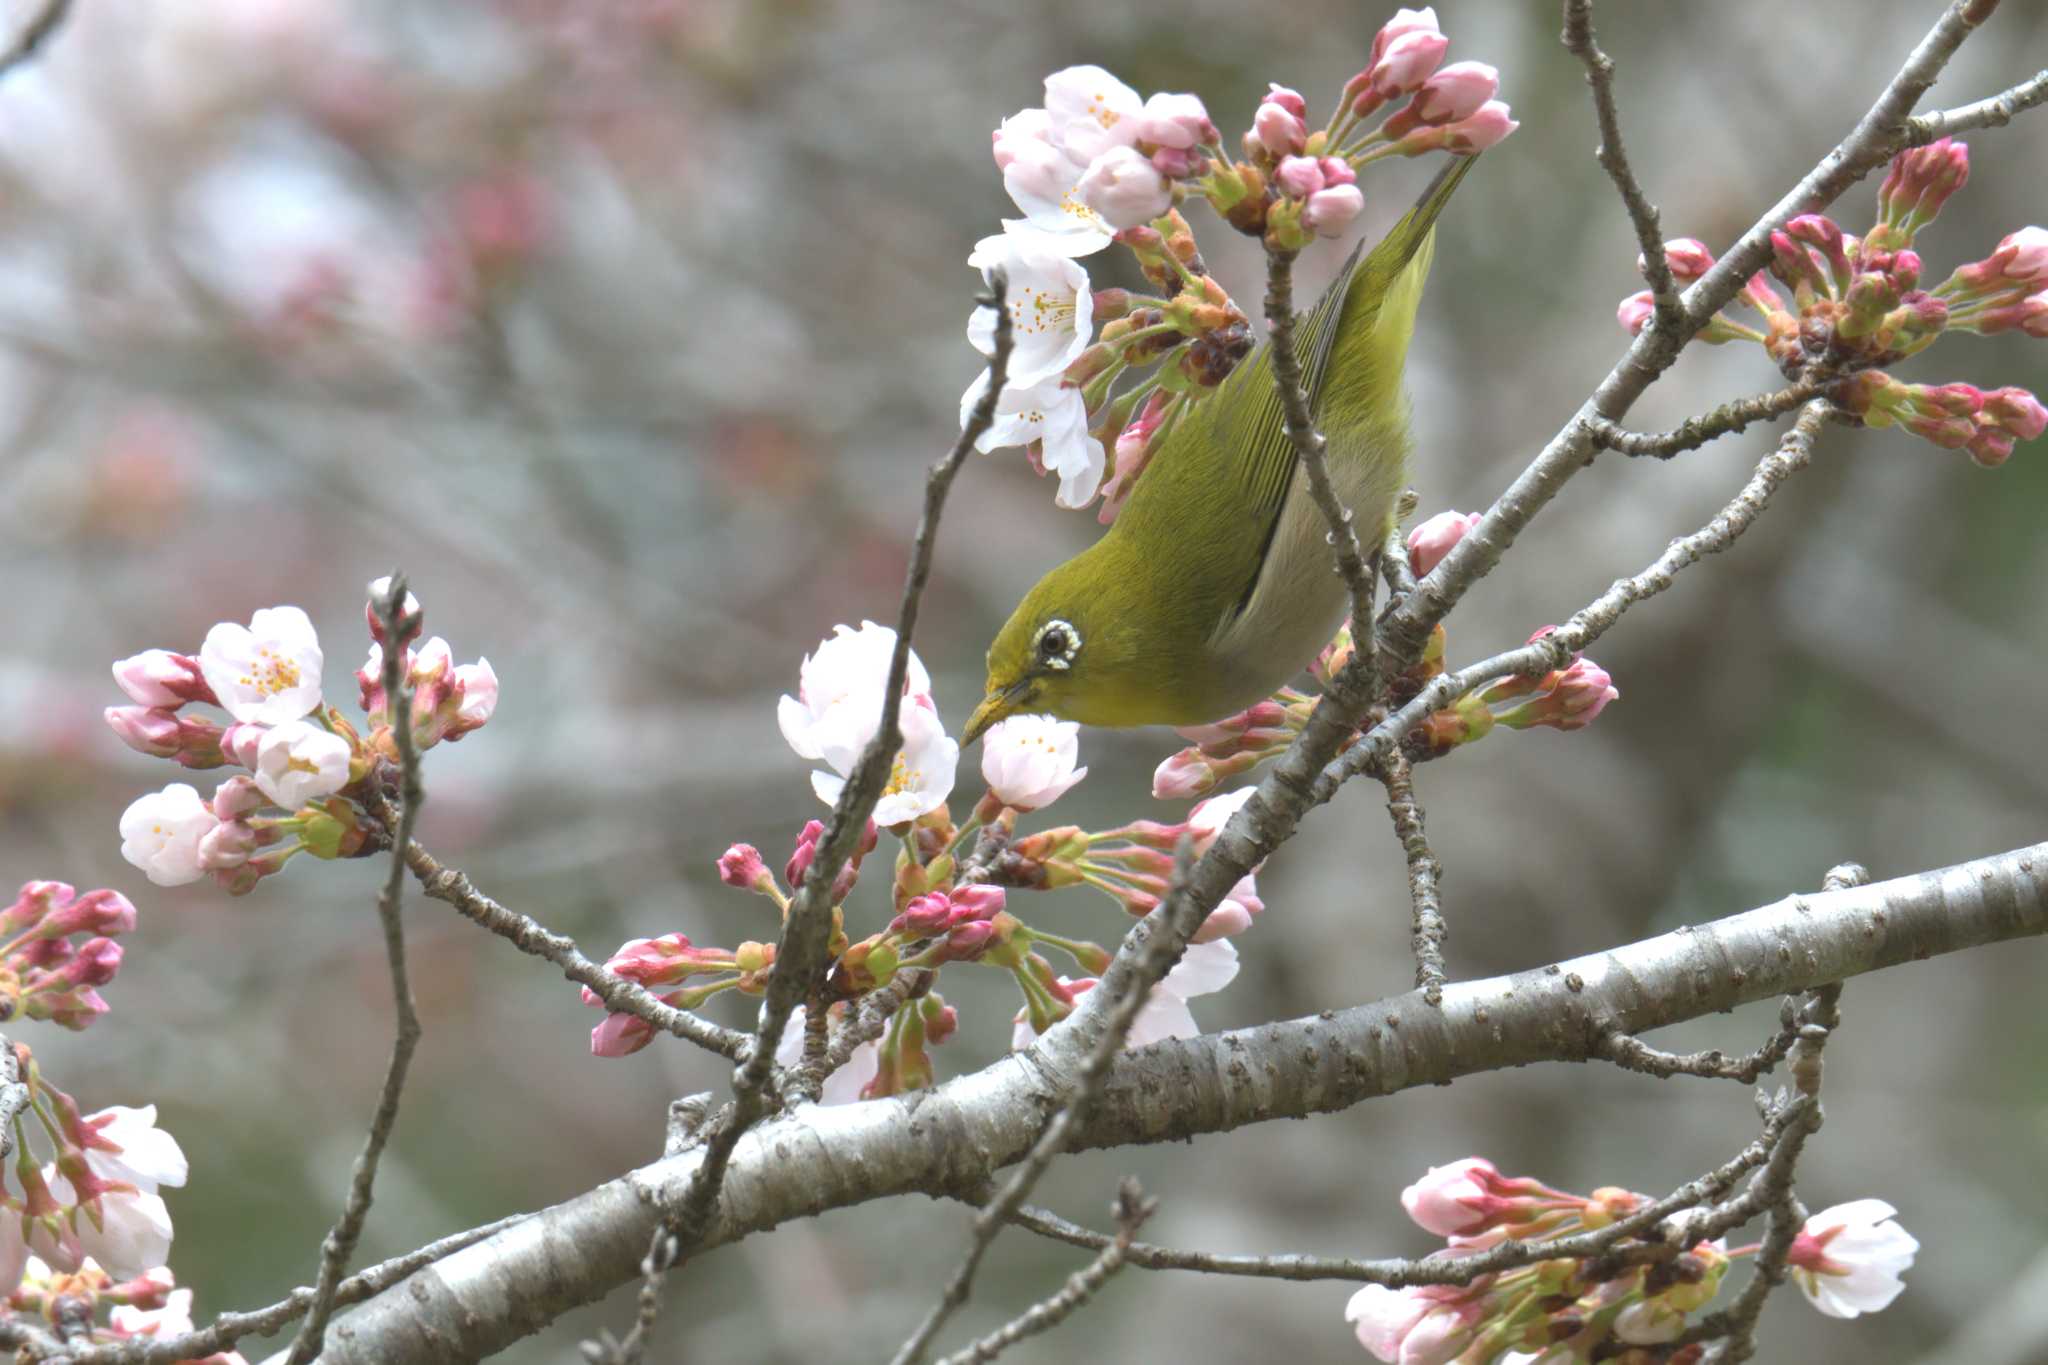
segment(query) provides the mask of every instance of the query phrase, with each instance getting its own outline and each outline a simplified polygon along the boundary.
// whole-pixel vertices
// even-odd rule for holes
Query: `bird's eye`
[[[1080,635],[1070,624],[1055,618],[1041,626],[1034,641],[1034,651],[1040,664],[1045,667],[1062,670],[1070,667],[1081,645]]]

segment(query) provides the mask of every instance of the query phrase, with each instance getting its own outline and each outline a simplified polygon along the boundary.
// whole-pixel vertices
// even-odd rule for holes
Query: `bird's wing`
[[[1296,320],[1295,346],[1311,414],[1318,413],[1339,335],[1350,329],[1370,329],[1386,294],[1428,239],[1440,212],[1476,158],[1460,156],[1437,176],[1415,206],[1368,252],[1359,244],[1314,307]],[[1258,561],[1262,571],[1293,480],[1298,461],[1271,372],[1270,342],[1230,382],[1259,385],[1257,400],[1226,405],[1232,416],[1214,433],[1222,450],[1237,452],[1238,504],[1249,521],[1265,528]],[[1263,573],[1255,572],[1248,579],[1244,593],[1219,628],[1226,628],[1250,602]]]

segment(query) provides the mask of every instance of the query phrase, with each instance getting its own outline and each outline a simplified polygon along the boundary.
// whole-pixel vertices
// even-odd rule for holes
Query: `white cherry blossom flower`
[[[1138,1011],[1124,1045],[1127,1051],[1170,1038],[1193,1038],[1201,1033],[1186,1002],[1193,998],[1222,991],[1237,976],[1240,966],[1236,949],[1226,941],[1190,945],[1180,962],[1153,988],[1145,1004]],[[1038,1035],[1030,1023],[1028,1012],[1020,1012],[1013,1023],[1012,1050],[1029,1047]],[[1071,980],[1061,977],[1061,984],[1081,994],[1098,984],[1094,979]]]
[[[848,772],[880,725],[882,695],[896,641],[896,631],[865,620],[858,631],[842,624],[800,665],[799,694],[780,698],[777,719],[784,737],[800,758],[823,761],[843,775]],[[930,694],[930,676],[913,649],[908,658],[904,685],[907,697]]]
[[[220,821],[190,784],[172,783],[159,792],[147,794],[131,803],[120,818],[119,828],[123,841],[121,852],[124,859],[145,872],[150,881],[161,886],[178,886],[198,880],[203,874],[198,855],[199,843]]]
[[[1078,65],[1051,74],[1044,82],[1045,105],[1054,137],[1072,160],[1085,164],[1115,147],[1131,147],[1137,140],[1144,103],[1136,91],[1100,66]]]
[[[277,805],[291,811],[340,790],[348,781],[351,747],[340,737],[301,719],[272,727],[258,744],[254,780],[265,796]]]
[[[1884,1309],[1904,1290],[1901,1274],[1913,1264],[1919,1245],[1916,1239],[1895,1221],[1896,1208],[1881,1199],[1863,1199],[1831,1207],[1807,1218],[1787,1257],[1793,1280],[1817,1310],[1830,1317],[1849,1318]]]
[[[903,698],[898,716],[903,742],[871,817],[877,826],[886,827],[917,819],[943,804],[953,788],[960,746],[946,732],[928,695]],[[835,764],[836,772],[812,772],[812,788],[826,804],[836,804],[854,765],[850,759],[843,768]]]
[[[1027,227],[1046,236],[1049,249],[1066,256],[1086,256],[1108,246],[1114,233],[1096,213],[1081,203],[1075,192],[1087,163],[1072,159],[1055,139],[1051,116],[1043,108],[1032,108],[1006,119],[994,134],[994,157],[1003,174],[1004,187],[1025,217],[1021,220],[1005,220],[1005,228]]]
[[[91,1145],[85,1149],[88,1163],[99,1178],[130,1183],[149,1193],[155,1193],[160,1185],[183,1186],[188,1174],[188,1161],[174,1137],[156,1126],[157,1106],[134,1107],[114,1106],[85,1117],[82,1125],[94,1131],[98,1139],[113,1144],[119,1151]]]
[[[167,1263],[174,1234],[166,1202],[156,1192],[107,1191],[97,1199],[99,1218],[96,1223],[89,1208],[80,1208],[74,1218],[79,1253],[94,1260],[117,1280],[128,1280]],[[43,1168],[43,1177],[60,1205],[76,1204],[78,1196],[70,1181],[52,1164]]]
[[[1053,379],[1029,388],[1006,387],[998,397],[996,421],[975,445],[984,452],[1008,446],[1040,443],[1042,466],[1062,480],[1055,501],[1064,508],[1086,507],[1099,490],[1106,465],[1106,453],[1101,442],[1089,433],[1086,405],[1080,390]],[[962,425],[988,385],[986,371],[971,384],[963,396],[961,412]]]
[[[1060,375],[1086,348],[1091,340],[1093,296],[1085,269],[1053,248],[1047,235],[1023,228],[983,238],[969,256],[969,265],[982,270],[986,279],[999,267],[1007,273],[1006,307],[1012,322],[1013,348],[1006,381],[1011,387],[1027,387]],[[981,354],[993,356],[997,318],[993,309],[978,306],[970,316],[967,331],[969,341]]]
[[[983,738],[982,774],[991,792],[1004,804],[1022,812],[1046,807],[1084,778],[1089,770],[1078,766],[1077,724],[1044,715],[1021,715],[1008,718],[991,727]]]
[[[861,1099],[861,1092],[879,1072],[879,1043],[871,1040],[856,1047],[843,1065],[831,1073],[823,1082],[819,1099],[821,1105],[851,1104]],[[798,1005],[793,1011],[776,1050],[776,1064],[789,1069],[802,1063],[806,1006]]]
[[[304,611],[293,605],[259,609],[246,627],[231,622],[216,624],[208,633],[198,656],[202,676],[226,710],[239,722],[276,724],[301,718],[321,704],[322,653],[312,624]]]

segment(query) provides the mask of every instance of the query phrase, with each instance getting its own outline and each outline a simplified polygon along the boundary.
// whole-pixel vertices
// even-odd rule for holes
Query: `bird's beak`
[[[963,747],[973,744],[993,725],[1016,712],[1031,689],[1028,678],[1001,690],[989,692],[970,716],[961,741]]]

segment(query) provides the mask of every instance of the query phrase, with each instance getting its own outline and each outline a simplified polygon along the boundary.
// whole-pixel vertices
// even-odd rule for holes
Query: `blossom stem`
[[[1091,958],[1099,959],[1105,950],[1093,943],[1071,939],[1033,928],[1029,931],[1035,941],[1046,943],[1066,953],[1086,969]]]

